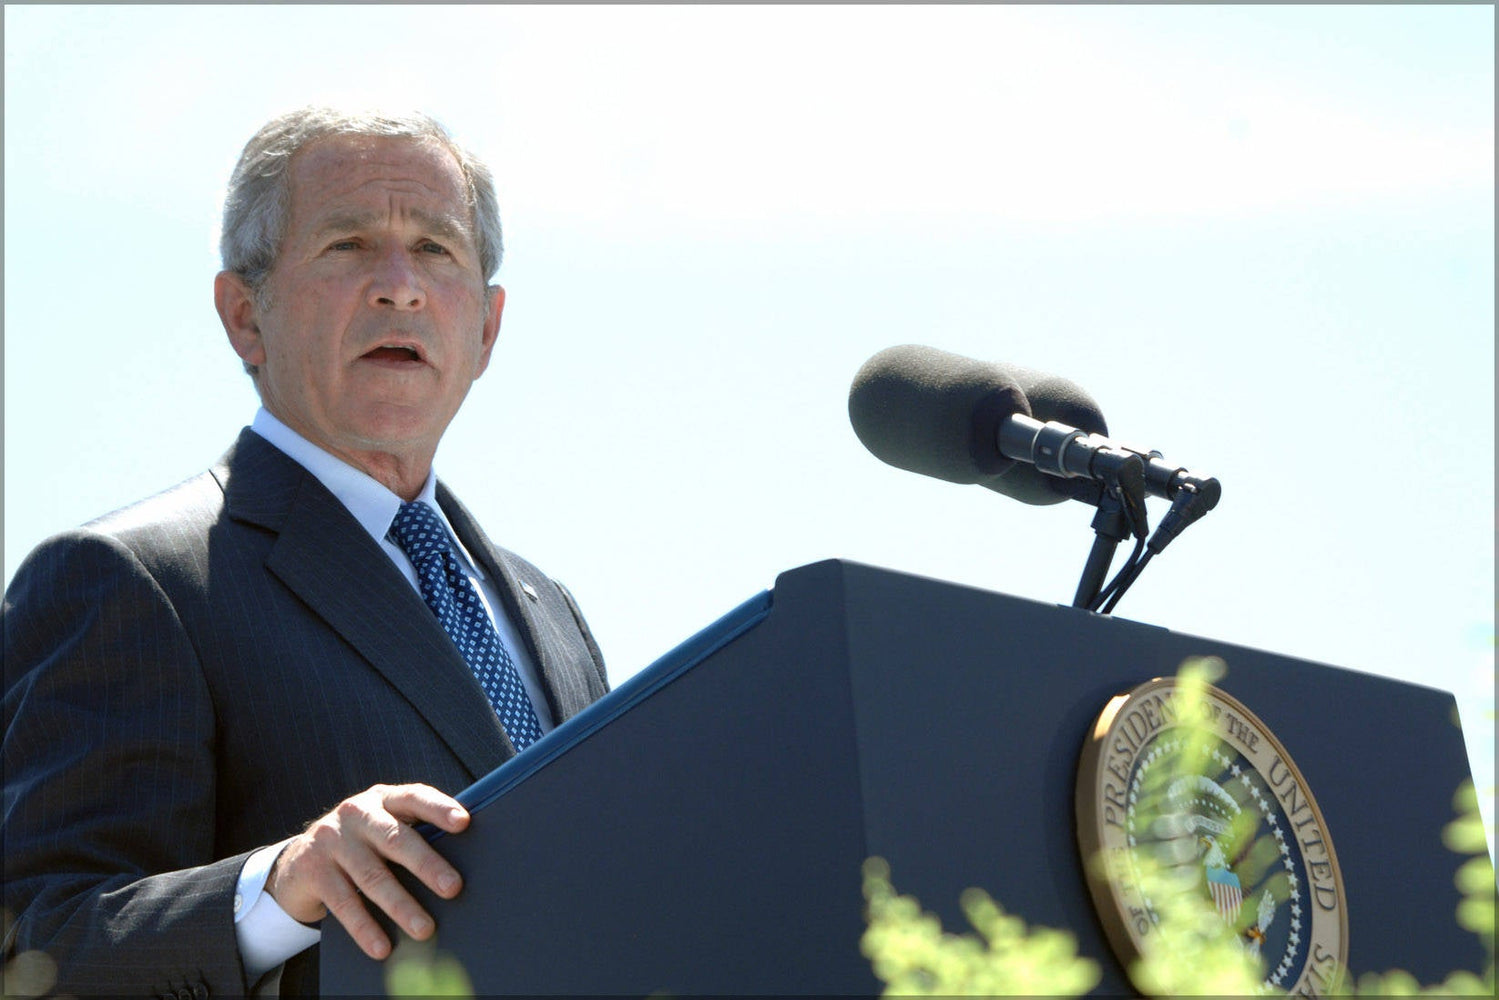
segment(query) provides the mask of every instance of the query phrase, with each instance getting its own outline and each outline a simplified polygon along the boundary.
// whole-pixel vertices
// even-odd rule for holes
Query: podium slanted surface
[[[439,924],[435,946],[463,963],[478,994],[713,995],[877,994],[880,988],[858,946],[864,927],[860,865],[872,854],[888,859],[896,886],[939,914],[949,930],[966,930],[957,901],[964,887],[979,886],[1028,923],[1067,928],[1104,970],[1098,993],[1132,994],[1094,911],[1077,846],[1074,804],[1080,750],[1108,699],[1154,677],[1174,675],[1187,657],[1216,654],[1229,666],[1219,685],[1277,732],[1317,795],[1346,883],[1350,966],[1355,974],[1400,967],[1428,983],[1486,960],[1479,942],[1455,925],[1457,856],[1442,847],[1441,833],[1468,765],[1451,695],[1439,691],[1113,618],[840,561],[797,568],[459,796],[474,813],[469,831],[434,842],[465,876],[465,891],[452,902],[415,890]],[[324,996],[383,994],[384,974],[328,919],[320,960]]]

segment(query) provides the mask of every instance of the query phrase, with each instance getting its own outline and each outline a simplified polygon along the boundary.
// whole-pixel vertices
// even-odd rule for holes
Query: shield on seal
[[[1239,878],[1230,869],[1210,867],[1206,869],[1208,889],[1218,912],[1232,925],[1236,922],[1243,900],[1243,894]]]

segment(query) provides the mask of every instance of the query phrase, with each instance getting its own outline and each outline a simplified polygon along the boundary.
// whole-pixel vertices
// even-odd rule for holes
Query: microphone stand
[[[1091,608],[1103,585],[1118,545],[1130,536],[1122,501],[1110,491],[1104,490],[1101,494],[1092,524],[1096,537],[1081,576],[1072,606],[1085,609]]]
[[[1145,505],[1145,469],[1143,460],[1137,455],[1122,451],[1100,453],[1099,458],[1113,459],[1102,463],[1096,498],[1081,496],[1077,498],[1095,503],[1098,509],[1092,521],[1095,539],[1076,591],[1072,607],[1094,610],[1097,604],[1118,545],[1133,535],[1143,540],[1148,533]]]

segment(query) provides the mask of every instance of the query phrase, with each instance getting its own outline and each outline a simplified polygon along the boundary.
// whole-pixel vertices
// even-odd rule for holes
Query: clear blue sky
[[[833,555],[1065,604],[1091,543],[1090,508],[1039,508],[886,468],[861,448],[845,418],[849,378],[879,348],[911,341],[1062,373],[1096,396],[1117,435],[1219,476],[1225,499],[1143,575],[1118,612],[1151,623],[1444,688],[1458,694],[1479,782],[1493,786],[1494,448],[1494,9],[1488,6],[1171,6],[25,7],[5,7],[5,576],[39,539],[202,470],[252,416],[256,398],[223,339],[211,302],[220,195],[241,145],[273,113],[314,101],[415,106],[433,112],[496,165],[507,229],[507,315],[495,361],[451,431],[437,464],[495,537],[566,581],[588,611],[617,683],[788,568]]]

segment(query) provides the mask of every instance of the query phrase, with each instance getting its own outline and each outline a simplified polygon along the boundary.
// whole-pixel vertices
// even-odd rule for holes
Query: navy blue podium
[[[863,928],[860,864],[874,854],[889,860],[898,890],[915,894],[953,930],[966,929],[957,902],[963,888],[977,885],[1030,923],[1069,928],[1104,971],[1099,994],[1133,994],[1093,910],[1075,838],[1074,793],[1080,750],[1097,714],[1110,698],[1201,654],[1223,657],[1230,671],[1218,686],[1247,705],[1280,737],[1316,794],[1340,859],[1348,899],[1350,966],[1355,973],[1401,967],[1427,982],[1485,963],[1481,945],[1455,925],[1457,857],[1441,845],[1454,790],[1470,774],[1452,696],[1440,691],[1071,609],[839,561],[797,568],[460,795],[474,815],[468,832],[434,841],[465,877],[465,891],[453,902],[416,890],[439,924],[435,946],[462,961],[479,995],[876,995],[880,986],[858,948]],[[383,996],[383,970],[326,920],[320,966],[324,996]]]

